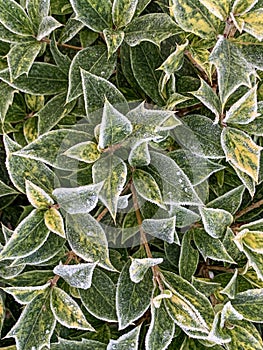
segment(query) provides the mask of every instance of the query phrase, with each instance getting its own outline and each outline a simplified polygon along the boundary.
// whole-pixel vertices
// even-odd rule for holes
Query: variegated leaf
[[[147,219],[143,220],[143,222],[142,226],[146,233],[158,238],[171,244],[171,243],[175,243],[180,245],[180,242],[176,232],[175,225],[176,227],[176,218],[174,215],[174,217],[162,219]]]
[[[17,287],[8,287],[4,288],[5,292],[12,295],[16,301],[20,304],[25,305],[31,302],[35,297],[44,293],[46,289],[50,286],[50,282],[46,284],[41,286]]]
[[[224,21],[226,20],[229,13],[229,8],[230,4],[228,0],[226,0],[220,1],[220,3],[216,0],[200,0],[200,1],[208,10],[222,21]]]
[[[233,222],[233,218],[232,216],[228,211],[221,209],[206,208],[204,207],[205,208],[200,208],[200,212],[204,226],[204,227],[206,231],[210,236],[214,238],[218,238],[222,237],[226,230],[231,224]]]
[[[65,238],[65,234],[64,223],[63,219],[60,213],[57,209],[53,207],[54,208],[50,208],[45,212],[44,217],[45,224],[50,231],[64,238]]]
[[[114,25],[118,28],[125,27],[129,23],[130,23],[135,13],[138,2],[138,0],[114,0],[112,8],[112,17]]]
[[[108,58],[112,57],[112,56],[118,49],[122,43],[124,38],[124,32],[122,31],[114,31],[106,29],[105,28],[103,32],[107,47],[108,51]]]
[[[133,283],[138,283],[143,280],[145,274],[148,270],[149,268],[157,265],[162,263],[164,259],[160,258],[155,258],[157,259],[151,258],[146,258],[140,259],[132,258],[132,262],[129,268],[130,277]]]
[[[110,341],[107,347],[107,350],[138,350],[139,344],[139,337],[140,333],[141,325],[132,330],[125,334],[124,334],[116,340],[110,340]]]
[[[47,16],[43,17],[39,25],[37,36],[37,40],[41,41],[43,38],[47,36],[56,29],[62,26],[62,24],[57,21],[54,17],[50,16]]]
[[[25,183],[26,187],[26,194],[28,199],[32,206],[33,206],[38,209],[46,209],[54,203],[53,199],[41,188],[30,181],[26,179]]]
[[[68,149],[64,154],[69,157],[87,163],[93,163],[100,158],[101,154],[101,153],[98,149],[98,145],[95,143],[91,141],[87,141],[75,145]]]

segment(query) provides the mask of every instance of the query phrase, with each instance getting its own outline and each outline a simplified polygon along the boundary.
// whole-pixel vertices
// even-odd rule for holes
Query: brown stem
[[[56,42],[57,45],[63,47],[71,49],[80,51],[81,49],[82,51],[83,47],[80,47],[72,45],[62,43]],[[47,38],[43,38],[42,40],[41,38],[41,42],[46,42],[44,43],[50,44],[51,42],[51,40]]]
[[[141,241],[145,249],[147,257],[149,258],[153,258],[145,233],[142,227],[142,219],[140,211],[136,192],[135,188],[133,184],[131,184],[131,188],[133,201],[134,208],[137,220],[139,226],[139,230],[141,238]],[[152,269],[154,279],[157,283],[159,287],[159,288],[163,292],[164,288],[161,278],[161,275],[158,266],[153,266]]]
[[[185,54],[185,55],[194,66],[195,67],[199,70],[205,80],[209,83],[210,83],[210,80],[205,71],[196,61],[192,55],[190,51],[186,50],[184,54]]]
[[[100,222],[103,218],[108,212],[108,209],[107,208],[103,208],[105,209],[100,213],[96,219],[97,222]]]
[[[257,208],[258,208],[263,205],[263,199],[257,202],[252,204],[246,208],[245,208],[238,212],[235,216],[235,220],[239,218],[249,212]]]
[[[70,251],[66,254],[68,255],[67,259],[64,264],[64,265],[68,265],[71,261],[71,260],[75,259],[76,256],[74,252]],[[50,284],[51,288],[56,285],[58,281],[60,278],[60,276],[59,275],[55,275],[53,279],[50,280]]]
[[[228,268],[221,266],[206,265],[205,268],[208,270],[217,271],[221,271],[234,273],[235,271],[235,269]]]

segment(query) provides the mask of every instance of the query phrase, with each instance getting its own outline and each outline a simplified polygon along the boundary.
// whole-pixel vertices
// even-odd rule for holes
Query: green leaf
[[[85,290],[80,288],[79,293],[83,304],[90,314],[91,314],[98,319],[103,320],[109,322],[117,322],[116,307],[116,286],[108,275],[101,270],[96,268],[94,271],[92,278],[92,283],[90,288]]]
[[[184,53],[190,41],[186,40],[186,43],[181,45],[176,44],[176,50],[168,56],[168,57],[162,64],[158,69],[161,70],[163,70],[168,77],[172,74],[179,70],[182,67],[183,63]]]
[[[82,186],[74,188],[58,188],[53,191],[53,195],[56,197],[59,204],[66,212],[70,214],[87,213],[94,209],[96,207],[98,200],[98,195],[101,189],[102,189],[103,183],[98,183],[98,184]]]
[[[242,85],[246,86],[251,87],[250,78],[249,80],[250,75],[254,73],[252,66],[247,62],[240,51],[236,45],[227,39],[222,36],[220,36],[215,47],[213,49],[210,56],[210,61],[216,66],[218,75],[219,93],[220,99],[223,107],[230,95],[238,89]]]
[[[255,185],[255,181],[248,175],[242,171],[241,171],[236,167],[232,164],[231,164],[235,171],[237,175],[241,181],[248,190],[252,198],[253,196],[254,198],[255,190],[256,190]]]
[[[242,29],[260,41],[262,41],[263,37],[263,21],[261,20],[263,12],[263,11],[262,7],[253,11],[249,11],[249,12],[237,18],[240,22],[241,20],[242,25]]]
[[[119,325],[120,330],[125,328],[136,320],[143,315],[150,305],[153,287],[152,280],[152,273],[148,270],[144,278],[141,282],[137,283],[132,282],[129,274],[130,262],[127,262],[124,267],[119,277],[117,288],[117,302],[116,302]]]
[[[101,154],[101,153],[98,149],[98,145],[95,143],[91,141],[86,141],[73,146],[67,150],[64,154],[68,157],[79,160],[79,161],[87,163],[93,163],[100,158]]]
[[[26,179],[25,183],[26,187],[26,194],[28,199],[32,206],[38,209],[45,209],[54,204],[54,202],[52,198],[41,188],[30,181]]]
[[[99,198],[102,202],[108,209],[110,213],[114,220],[115,220],[117,212],[117,206],[119,197],[124,187],[126,182],[127,172],[127,167],[122,159],[114,155],[109,155],[109,156],[101,158],[93,165],[92,170],[93,182],[98,183],[104,181],[102,188],[99,194]]]
[[[222,21],[224,21],[226,20],[230,10],[229,5],[230,5],[228,0],[224,0],[219,3],[215,0],[200,0],[201,3],[214,15]]]
[[[140,325],[129,332],[125,334],[124,334],[116,340],[110,340],[110,342],[107,347],[107,350],[138,350],[139,344],[139,337],[141,326],[142,325]]]
[[[138,142],[131,150],[128,159],[130,165],[134,167],[142,166],[146,166],[149,165],[150,161],[150,155],[149,151],[148,142],[142,142],[138,144]]]
[[[53,287],[51,293],[51,309],[55,318],[59,323],[68,328],[71,328],[91,331],[95,331],[93,327],[88,323],[83,313],[78,305],[75,300],[70,297],[65,291],[57,287]]]
[[[83,338],[81,342],[79,341],[68,340],[60,338],[59,337],[59,341],[60,342],[51,344],[50,350],[106,350],[106,345],[97,341]]]
[[[39,26],[37,35],[36,39],[40,41],[44,38],[51,34],[54,30],[62,26],[62,24],[57,21],[54,17],[50,16],[45,16],[41,21]]]
[[[180,34],[181,30],[171,18],[169,15],[162,13],[150,13],[137,18],[132,21],[125,29],[125,41],[131,46],[135,46],[139,44],[143,41],[148,41],[159,46],[162,41],[168,38],[173,35]]]
[[[176,218],[174,215],[174,217],[162,219],[147,219],[143,220],[143,222],[142,226],[146,233],[158,238],[171,244],[176,243],[180,245],[180,242],[175,229],[176,223]]]
[[[106,236],[102,228],[99,224],[93,217],[88,214],[76,214],[72,215],[67,215],[66,226],[66,232],[67,238],[72,250],[80,257],[84,260],[90,262],[98,262],[98,265],[106,269],[115,271],[115,268],[111,264],[109,259],[109,255]]]
[[[33,116],[25,121],[23,127],[23,133],[25,138],[28,143],[32,142],[37,138],[38,134],[38,124],[37,126],[38,120],[36,116]]]
[[[61,264],[56,266],[53,271],[56,274],[62,277],[70,286],[83,289],[87,289],[91,287],[91,282],[94,269],[96,265],[96,263],[79,263],[81,264],[73,265],[63,265]]]
[[[62,237],[63,238],[65,238],[65,234],[64,225],[63,219],[59,211],[55,208],[50,208],[45,212],[44,217],[44,219],[46,227],[52,232]]]
[[[15,91],[14,89],[7,84],[3,82],[0,82],[1,97],[0,102],[0,119],[3,123],[9,107],[13,103],[13,99]]]
[[[165,204],[187,205],[187,204],[200,206],[202,203],[189,180],[184,173],[176,163],[170,158],[160,153],[155,152],[151,152],[151,164],[155,169],[154,174],[159,180],[162,185],[163,195],[163,200]]]
[[[170,317],[165,307],[164,303],[161,303],[160,308],[155,308],[152,303],[151,310],[151,321],[150,326],[147,332],[145,340],[145,344],[146,350],[164,350],[168,347],[172,340],[174,335],[175,329],[175,325],[173,321]]]
[[[261,147],[256,144],[249,135],[237,129],[227,127],[223,129],[221,138],[222,146],[226,156],[226,160],[232,163],[240,170],[244,172],[252,178],[256,182],[258,181],[260,156]]]
[[[163,208],[165,207],[163,203],[162,195],[159,187],[157,183],[153,177],[148,173],[145,171],[140,169],[136,169],[136,170],[133,174],[133,183],[137,193],[143,198],[146,200],[158,205],[159,207]]]
[[[222,237],[226,230],[231,224],[233,221],[233,217],[229,212],[222,209],[218,209],[208,208],[202,207],[204,208],[200,208],[200,212],[204,226],[205,230],[210,236],[214,238],[218,238]]]
[[[0,197],[6,196],[12,194],[18,194],[18,192],[14,189],[7,185],[3,182],[0,179]]]
[[[232,105],[230,109],[226,112],[226,117],[224,118],[224,122],[226,123],[241,124],[247,124],[251,122],[258,116],[257,109],[257,85],[255,85],[255,86],[242,96],[242,98]]]
[[[193,33],[203,38],[215,38],[217,33],[217,24],[218,20],[199,2],[201,1],[193,0],[173,0],[173,4],[172,11],[174,15],[175,19],[179,26],[187,32]]]
[[[162,263],[164,259],[160,258],[155,258],[157,259],[151,258],[146,258],[140,259],[132,258],[132,262],[129,268],[130,278],[132,282],[137,283],[141,282],[149,268],[157,265]]]
[[[102,32],[106,28],[110,27],[111,21],[111,11],[112,5],[110,0],[104,0],[99,3],[94,0],[89,0],[85,1],[81,0],[70,0],[72,6],[76,15],[76,19],[80,21],[85,25],[92,30],[96,32]]]
[[[21,43],[13,45],[7,56],[8,64],[10,72],[11,78],[11,82],[16,79],[21,75],[24,74],[28,75],[34,61],[41,50],[42,44],[38,42],[32,42],[27,43]]]
[[[193,234],[194,241],[197,248],[200,252],[205,260],[209,258],[216,261],[225,261],[231,263],[235,263],[228,253],[226,249],[220,240],[216,238],[212,238],[209,234],[206,233],[204,229],[194,229]]]
[[[3,293],[0,293],[0,335],[3,327],[3,325],[5,318],[6,312],[5,308],[5,304],[3,296]]]
[[[0,22],[9,30],[14,33],[25,36],[32,36],[34,35],[32,22],[31,21],[24,10],[16,1],[12,0],[1,0],[0,3]]]
[[[34,210],[23,220],[19,224],[3,249],[0,254],[0,259],[8,259],[28,256],[34,252],[44,244],[47,239],[49,232],[44,223],[44,214],[42,211]]]
[[[26,104],[30,111],[38,112],[36,111],[38,111],[44,106],[45,102],[45,97],[40,95],[40,96],[28,94],[25,94],[25,100]],[[29,120],[32,119],[34,118],[29,118]]]
[[[30,18],[35,26],[36,27],[38,27],[43,17],[48,16],[50,8],[50,0],[32,0],[26,2],[26,8]]]
[[[92,112],[94,114],[93,119],[95,116],[97,121],[99,110],[103,108],[105,102],[105,98],[120,112],[124,114],[128,113],[128,107],[127,102],[125,98],[119,90],[110,82],[105,79],[90,73],[81,69],[82,84],[85,102],[86,111],[89,118],[93,117],[91,116]]]
[[[132,19],[135,13],[138,1],[139,0],[114,0],[112,7],[112,17],[114,25],[118,28],[124,27],[131,22]]]
[[[108,58],[110,58],[118,49],[122,43],[124,38],[124,32],[122,31],[114,31],[106,29],[104,29],[103,32],[107,47],[108,51]]]
[[[233,4],[232,9],[233,14],[237,15],[238,14],[243,14],[251,10],[255,5],[258,1],[259,0],[235,0]]]
[[[37,296],[43,294],[50,285],[50,283],[46,283],[45,285],[39,286],[19,287],[7,287],[3,289],[6,293],[11,294],[16,301],[20,304],[25,305],[29,303]]]
[[[102,119],[100,127],[98,147],[102,149],[106,148],[108,146],[112,146],[121,142],[127,138],[131,134],[132,130],[132,125],[128,118],[119,112],[111,105],[106,98],[104,106]]]
[[[61,71],[55,66],[47,63],[38,62],[33,64],[28,75],[29,76],[24,75],[19,77],[13,81],[10,76],[10,71],[7,69],[0,71],[0,79],[2,80],[14,88],[26,93],[29,93],[35,95],[50,95],[57,94],[60,92],[64,92],[67,88],[67,77],[61,75]]]
[[[262,43],[257,40],[257,39],[253,37],[248,34],[244,34],[240,36],[239,36],[236,41],[234,41],[238,48],[241,52],[246,61],[256,68],[261,69],[262,71],[263,63]]]
[[[236,235],[234,240],[237,245],[242,252],[243,248],[243,244],[244,245],[250,250],[254,251],[255,253],[262,254],[263,252],[262,244],[263,242],[263,232],[261,231],[251,231],[246,228],[244,229],[243,229]]]
[[[228,283],[224,288],[224,289],[220,291],[221,294],[225,294],[227,295],[229,299],[234,299],[236,297],[237,289],[237,282],[238,270],[236,269],[234,274],[233,275],[233,276]]]
[[[26,350],[32,349],[41,350],[45,346],[49,347],[50,343],[50,340],[54,330],[56,322],[51,310],[50,305],[50,294],[49,290],[44,293],[39,295],[32,300],[24,309],[17,322],[7,335],[7,337],[14,337],[16,341],[16,345],[18,350]]]
[[[115,55],[108,59],[107,54],[107,50],[105,46],[95,45],[97,46],[88,47],[82,50],[75,55],[71,63],[69,71],[69,83],[67,99],[68,102],[72,101],[83,93],[82,89],[80,68],[81,68],[97,76],[100,76],[106,79],[108,79],[113,72],[115,67],[116,59]]]
[[[66,75],[68,75],[69,70],[71,62],[71,59],[66,55],[62,54],[60,50],[59,51],[58,46],[55,40],[55,37],[54,34],[50,43],[50,50],[56,64],[62,72]],[[76,22],[79,24],[81,22],[75,21]]]
[[[180,254],[179,263],[179,273],[181,277],[189,281],[191,281],[192,277],[196,271],[199,260],[199,253],[197,249],[193,248],[192,244],[193,240],[193,235],[191,230],[188,230],[183,236]]]
[[[244,292],[238,293],[237,294],[234,300],[232,300],[232,304],[237,311],[241,314],[242,314],[244,318],[250,321],[255,322],[262,323],[262,304],[263,300],[262,293],[262,289],[251,289]]]

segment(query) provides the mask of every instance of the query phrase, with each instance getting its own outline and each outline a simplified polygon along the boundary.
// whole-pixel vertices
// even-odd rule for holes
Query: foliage
[[[262,0],[113,0],[0,0],[0,158],[0,313],[1,349],[36,350],[82,349],[103,350],[160,350],[171,349],[262,350],[263,294],[263,165],[261,155],[263,143],[263,5]]]

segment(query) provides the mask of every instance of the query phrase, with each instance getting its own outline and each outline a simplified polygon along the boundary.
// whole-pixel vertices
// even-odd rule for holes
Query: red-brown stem
[[[80,47],[68,44],[56,42],[57,45],[63,47],[71,49],[80,51],[81,49],[82,51],[83,47]],[[42,40],[41,38],[41,42],[46,42],[44,43],[50,44],[51,42],[51,40],[47,38],[43,38]]]
[[[252,204],[246,208],[245,208],[240,211],[235,215],[235,219],[237,219],[249,212],[257,208],[258,208],[263,205],[263,199],[257,202]]]

